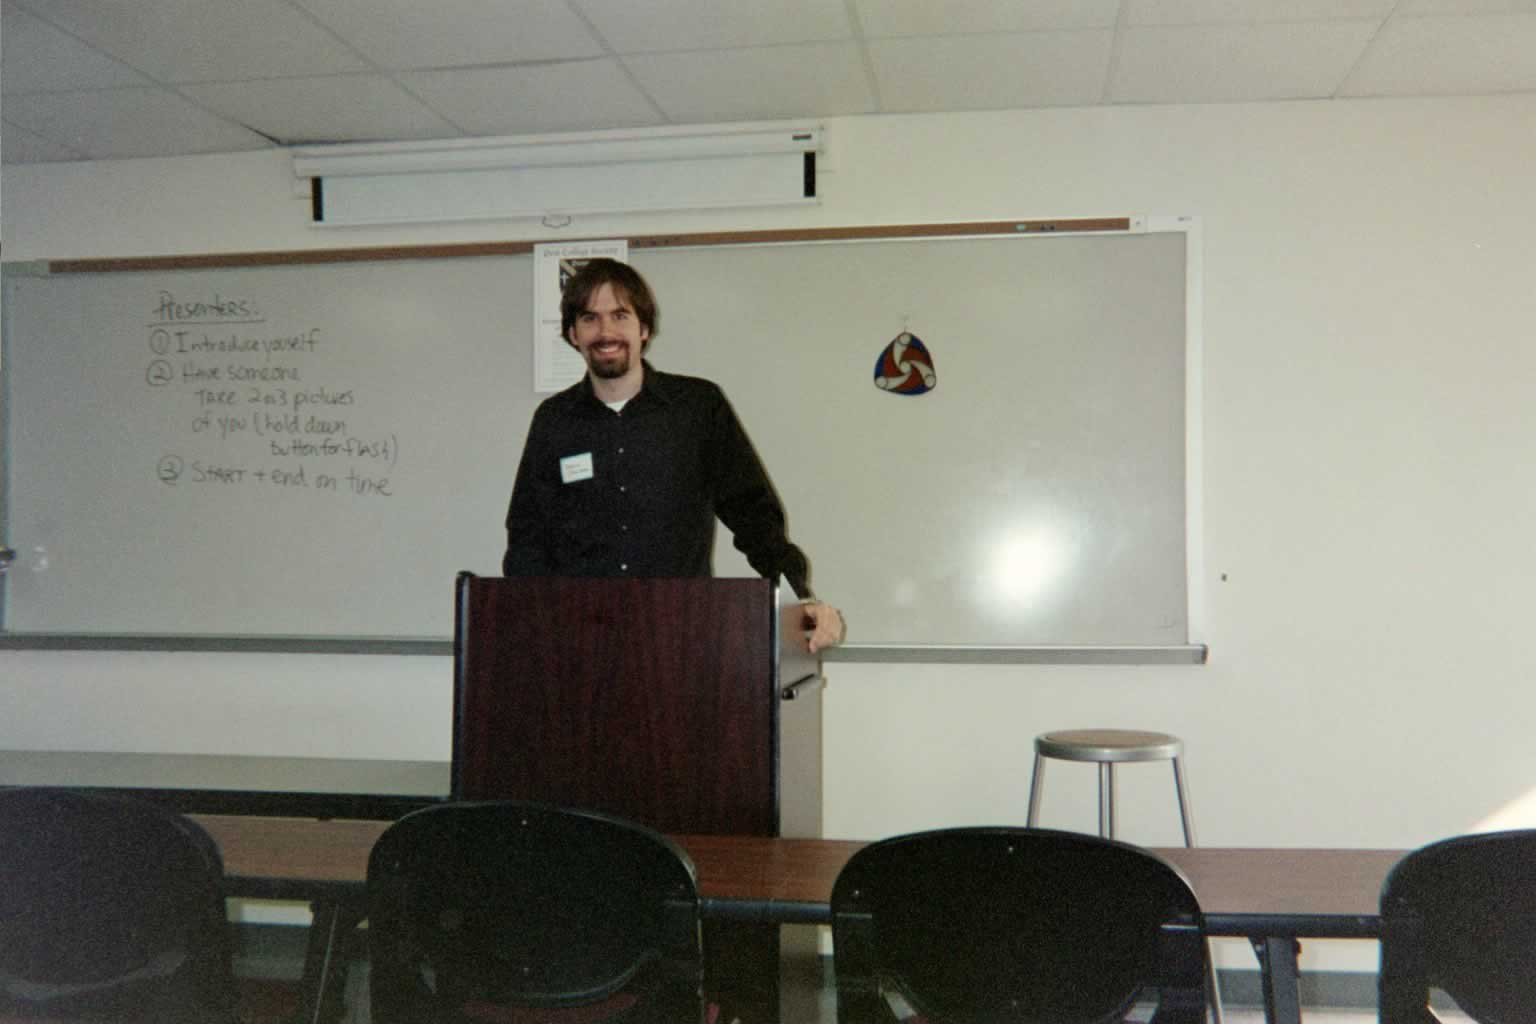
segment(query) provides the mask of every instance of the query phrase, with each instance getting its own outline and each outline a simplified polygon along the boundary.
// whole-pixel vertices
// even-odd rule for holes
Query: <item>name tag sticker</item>
[[[562,482],[568,484],[594,478],[593,456],[591,452],[564,457],[560,459],[560,470]]]

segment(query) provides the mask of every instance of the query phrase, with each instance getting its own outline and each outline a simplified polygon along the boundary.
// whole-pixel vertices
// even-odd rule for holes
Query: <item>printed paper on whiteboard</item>
[[[536,392],[557,392],[579,381],[586,369],[580,354],[566,342],[560,331],[560,301],[564,283],[588,260],[605,257],[628,262],[628,245],[625,239],[581,242],[538,244],[534,246],[534,379]]]

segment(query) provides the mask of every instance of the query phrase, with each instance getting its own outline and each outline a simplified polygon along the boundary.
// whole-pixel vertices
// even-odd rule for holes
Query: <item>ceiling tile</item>
[[[735,0],[572,0],[616,54],[719,48],[735,48],[846,39],[853,35],[844,0],[777,0],[770,2]]]
[[[1343,95],[1356,96],[1421,94],[1426,90],[1435,93],[1486,93],[1536,89],[1536,14],[1513,14],[1478,17],[1395,18],[1384,28],[1343,89]]]
[[[1399,0],[1125,0],[1125,25],[1253,24],[1298,21],[1341,20],[1360,18],[1382,19],[1392,14]]]
[[[16,164],[54,162],[83,159],[81,154],[6,121],[0,124],[0,158],[6,164]]]
[[[521,62],[576,59],[603,56],[604,50],[581,19],[566,4],[539,0],[455,0],[431,3],[420,0],[296,0],[380,68],[396,70],[458,67]]]
[[[299,143],[420,139],[458,136],[458,129],[386,77],[375,75],[356,75],[185,85],[179,91],[221,116],[251,127],[286,144]]]
[[[1536,0],[1402,0],[1397,10],[1398,17],[1417,15],[1452,14],[1525,13],[1536,13]]]
[[[1072,31],[877,40],[867,44],[877,79],[882,112],[909,112],[1091,104],[1100,101],[1111,48],[1111,33],[1107,30]]]
[[[1117,102],[1173,103],[1180,102],[1234,102],[1328,97],[1334,94],[1377,28],[1369,20],[1248,25],[1134,28],[1125,31],[1109,98]]]
[[[162,88],[136,88],[89,92],[63,92],[31,94],[5,98],[5,118],[37,134],[84,154],[88,159],[102,159],[244,151],[269,147],[270,143],[257,134],[215,116],[182,97]]]
[[[16,5],[7,3],[0,14],[0,89],[7,94],[36,91],[106,88],[116,86],[141,86],[153,84],[132,69],[28,13]]]
[[[33,11],[64,30],[162,82],[228,81],[370,70],[366,62],[308,16],[283,0],[62,0],[33,1]]]
[[[262,134],[286,140],[367,140],[537,133],[733,120],[1132,102],[1201,103],[1349,96],[1536,92],[1536,0],[714,0],[0,0],[0,84],[14,159],[69,157],[169,155],[262,147]]]
[[[1344,95],[1418,95],[1427,90],[1439,94],[1469,94],[1536,89],[1536,14],[1504,14],[1485,17],[1397,18],[1386,25],[1344,88]]]
[[[1082,28],[1108,28],[1115,24],[1121,0],[1036,0],[1030,3],[1020,3],[1015,0],[947,0],[943,4],[931,0],[853,0],[865,38]]]
[[[408,89],[467,132],[478,135],[503,135],[646,126],[661,123],[662,117],[612,59],[517,67],[408,72],[394,76]]]
[[[874,100],[864,64],[855,43],[811,43],[807,44],[721,51],[638,55],[624,58],[624,62],[646,93],[652,97],[671,121],[682,123],[826,116],[873,112]]]

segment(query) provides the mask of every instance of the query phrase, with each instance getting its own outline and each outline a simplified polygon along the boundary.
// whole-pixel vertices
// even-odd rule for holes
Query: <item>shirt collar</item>
[[[641,390],[629,400],[633,402],[644,402],[658,401],[664,404],[671,404],[673,388],[664,376],[654,369],[648,361],[642,359],[643,373]],[[583,373],[578,386],[583,397],[586,402],[606,409],[606,405],[596,396],[589,373]]]

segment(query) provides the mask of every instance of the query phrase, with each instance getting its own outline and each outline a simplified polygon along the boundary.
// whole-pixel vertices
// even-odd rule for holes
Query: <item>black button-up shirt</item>
[[[533,416],[507,515],[508,546],[502,566],[506,576],[651,577],[711,576],[715,517],[724,522],[753,569],[766,578],[784,577],[801,597],[810,596],[806,556],[786,537],[785,514],[757,454],[720,388],[708,380],[659,372],[646,363],[641,390],[617,414],[597,399],[588,378],[542,402]]]

